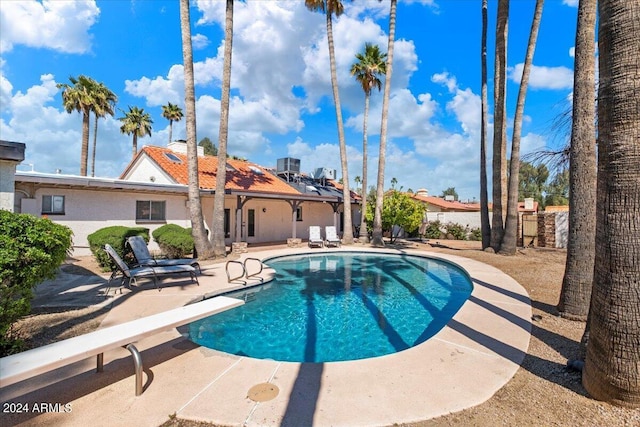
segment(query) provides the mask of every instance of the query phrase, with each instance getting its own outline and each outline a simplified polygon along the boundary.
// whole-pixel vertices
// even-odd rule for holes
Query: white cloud
[[[85,53],[90,49],[92,37],[88,31],[97,20],[100,12],[94,0],[74,1],[59,1],[45,0],[41,2],[33,0],[23,0],[21,1],[3,1],[0,10],[0,52],[6,52],[12,50],[13,46],[19,44],[37,48],[48,48],[67,53]]]
[[[572,7],[578,7],[579,0],[563,0],[562,4]]]
[[[565,89],[571,89],[573,85],[573,71],[569,68],[563,66],[555,67],[538,66],[532,65],[529,81],[529,87],[533,89],[550,89],[554,90]],[[521,80],[524,64],[520,63],[513,67],[508,69],[509,79],[519,84]]]
[[[575,46],[574,46],[569,49],[569,56],[573,58],[575,58]]]
[[[210,41],[205,35],[201,34],[196,34],[192,36],[192,46],[194,50],[201,50],[207,47],[210,43]]]

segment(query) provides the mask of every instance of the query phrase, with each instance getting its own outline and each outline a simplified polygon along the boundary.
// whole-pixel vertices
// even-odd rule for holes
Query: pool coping
[[[354,361],[318,363],[277,362],[230,355],[194,345],[175,330],[146,339],[136,344],[142,352],[151,382],[141,397],[133,397],[133,384],[126,350],[117,350],[105,355],[106,372],[96,378],[91,360],[0,390],[1,401],[26,399],[31,401],[72,403],[73,411],[67,414],[47,414],[26,418],[31,426],[60,420],[65,425],[96,425],[97,415],[102,425],[159,425],[173,414],[180,418],[226,425],[261,426],[269,425],[364,426],[401,424],[426,420],[483,403],[512,378],[527,353],[531,329],[531,303],[526,291],[512,278],[494,267],[464,257],[411,249],[406,250],[344,247],[340,248],[288,249],[267,250],[243,255],[240,260],[250,256],[264,259],[279,255],[349,251],[398,253],[445,260],[459,266],[469,274],[474,286],[470,297],[446,326],[426,342],[398,353]],[[151,289],[126,293],[126,298],[116,301],[101,326],[106,326],[168,309],[211,295],[222,293],[245,285],[227,284],[223,265],[218,264],[209,268],[201,278],[199,289],[188,285],[166,287],[159,293]],[[276,398],[257,403],[246,396],[250,388],[261,383],[269,383],[279,388]],[[268,278],[271,273],[268,268],[263,275]]]

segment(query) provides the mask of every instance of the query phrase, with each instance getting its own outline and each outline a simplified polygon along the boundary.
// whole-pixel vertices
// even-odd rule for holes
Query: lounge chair
[[[329,246],[334,246],[338,247],[341,245],[341,241],[339,237],[337,236],[336,227],[334,226],[326,226],[325,229],[326,245]]]
[[[142,266],[131,268],[125,263],[117,253],[109,244],[105,244],[104,248],[105,252],[109,255],[116,265],[116,267],[109,278],[108,285],[105,295],[110,291],[112,280],[121,275],[120,289],[122,293],[122,286],[126,285],[130,288],[131,282],[137,286],[137,279],[141,277],[153,277],[155,287],[160,290],[157,279],[158,276],[173,275],[183,273],[189,273],[191,280],[196,282],[199,286],[195,268],[189,265],[157,266],[158,267]]]
[[[322,247],[324,246],[324,242],[321,236],[321,231],[320,226],[309,226],[309,239],[308,243],[310,247],[313,246],[317,246]]]
[[[159,266],[189,265],[195,268],[200,273],[202,272],[197,258],[167,259],[156,259],[152,257],[148,249],[146,242],[142,236],[132,236],[127,239],[127,243],[131,249],[137,261],[137,266],[150,266],[154,267]]]

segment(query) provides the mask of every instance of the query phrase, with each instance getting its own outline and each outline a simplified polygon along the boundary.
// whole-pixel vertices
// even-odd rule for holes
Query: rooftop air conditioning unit
[[[328,179],[335,180],[337,175],[336,171],[335,169],[323,168],[316,168],[313,174],[313,177],[318,180],[323,179]]]
[[[281,158],[277,160],[277,165],[276,172],[279,174],[283,173],[286,174],[292,173],[296,174],[300,172],[300,159],[291,158],[287,157],[285,158]]]
[[[445,195],[444,199],[451,202],[455,201],[455,199],[453,195]]]

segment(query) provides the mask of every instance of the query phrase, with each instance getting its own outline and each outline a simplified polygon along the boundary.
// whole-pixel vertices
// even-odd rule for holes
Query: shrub
[[[472,228],[470,232],[469,240],[476,241],[481,241],[482,239],[482,232],[481,228]]]
[[[442,225],[438,220],[429,222],[426,228],[424,235],[426,238],[433,239],[438,239],[442,237],[442,233],[441,229]]]
[[[105,244],[110,244],[123,260],[133,260],[130,250],[125,244],[128,237],[136,235],[141,235],[148,243],[149,237],[149,229],[141,227],[110,226],[98,230],[87,236],[90,247],[90,249],[103,271],[109,271],[114,267],[110,258],[103,249]]]
[[[445,225],[446,232],[447,236],[451,235],[455,240],[466,240],[467,232],[467,227],[463,227],[462,225],[455,223],[450,222]]]
[[[72,231],[68,227],[53,223],[52,221],[25,214],[17,214],[0,209],[0,355],[6,355],[22,350],[22,342],[13,334],[13,324],[21,317],[30,313],[34,287],[45,279],[54,277],[57,270],[68,254],[72,244]]]
[[[155,230],[152,234],[155,240],[158,244],[164,255],[169,258],[183,258],[188,254],[192,254],[194,247],[194,242],[191,233],[191,229],[186,229],[175,224],[167,224]]]

